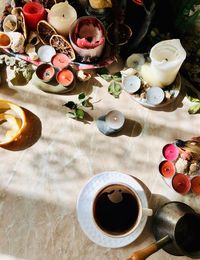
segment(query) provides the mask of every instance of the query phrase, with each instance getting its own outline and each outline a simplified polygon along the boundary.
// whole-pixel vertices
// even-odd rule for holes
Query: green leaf
[[[109,86],[108,88],[108,92],[116,98],[120,98],[119,97],[121,93],[121,87],[120,83],[113,81],[112,81]]]
[[[72,101],[70,101],[66,103],[63,105],[71,109],[76,109],[77,107],[77,105]]]
[[[189,111],[188,109],[189,114],[195,114],[199,112],[200,112],[200,103],[197,103],[193,105],[189,108]]]
[[[115,72],[113,76],[118,77],[116,78],[121,78],[121,72],[116,72],[116,74]]]
[[[186,95],[187,93],[187,98],[192,102],[200,102],[200,98],[199,100],[197,93],[195,93],[190,87],[189,89],[188,87],[187,91]]]
[[[112,75],[104,74],[103,74],[101,76],[104,80],[108,81],[108,82],[112,80]]]
[[[75,108],[76,118],[80,119],[83,119],[85,114],[83,110],[78,108],[76,110]]]
[[[103,74],[109,74],[109,72],[107,68],[103,67],[104,68],[100,68],[96,69],[96,73],[101,76]]]
[[[82,106],[87,107],[91,107],[93,110],[93,104],[89,101],[93,98],[91,97],[87,98],[86,100],[84,100],[81,102]]]
[[[79,94],[78,99],[81,100],[85,99],[86,96],[84,92],[83,92]]]

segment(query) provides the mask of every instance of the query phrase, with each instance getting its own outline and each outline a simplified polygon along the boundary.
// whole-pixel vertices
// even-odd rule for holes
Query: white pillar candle
[[[48,15],[47,19],[49,23],[49,24],[53,26],[57,32],[57,33],[62,35],[65,37],[68,35],[70,26],[77,18],[77,13],[75,9],[67,2],[60,2],[62,3],[55,4],[48,13]]]
[[[150,84],[152,86],[164,87],[169,85],[174,81],[181,66],[186,57],[186,52],[182,46],[179,39],[174,39],[172,40],[168,40],[162,41],[153,46],[150,52],[151,63],[146,63],[142,66],[141,70],[141,74],[144,80]]]
[[[105,121],[107,124],[109,128],[116,130],[120,130],[124,124],[125,120],[125,118],[123,114],[120,111],[114,110],[110,111],[105,117]]]

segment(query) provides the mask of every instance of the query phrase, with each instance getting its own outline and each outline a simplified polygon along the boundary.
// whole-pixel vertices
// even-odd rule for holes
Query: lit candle
[[[44,45],[39,48],[37,53],[40,60],[44,62],[50,62],[52,58],[56,53],[55,49],[52,46],[48,45]]]
[[[164,100],[165,96],[165,94],[163,90],[159,87],[152,87],[148,89],[146,93],[147,103],[154,105],[158,105],[159,104]]]
[[[191,182],[191,186],[192,192],[198,195],[200,195],[200,176],[196,176],[192,178]]]
[[[29,2],[25,4],[22,10],[22,11],[24,15],[26,24],[30,29],[35,30],[39,21],[45,19],[46,13],[45,8],[40,3],[36,2]]]
[[[55,69],[49,64],[44,64],[46,63],[39,65],[36,70],[36,74],[38,78],[44,82],[48,82],[53,78],[55,74]]]
[[[62,70],[57,73],[57,77],[56,78],[58,82],[59,83],[64,86],[69,86],[73,81],[74,77],[73,73],[69,70],[68,69],[64,69]]]
[[[172,177],[175,173],[175,168],[174,164],[170,161],[168,161],[164,160],[166,161],[162,161],[159,166],[159,170],[162,175],[167,178]]]
[[[70,60],[67,55],[66,55],[62,53],[57,53],[57,54],[53,56],[51,62],[53,65],[55,67],[59,69],[63,69],[67,67],[70,62]]]
[[[175,175],[172,180],[172,186],[176,192],[177,192],[184,195],[185,194],[189,192],[191,187],[191,183],[190,178],[186,175],[179,173]]]
[[[125,117],[124,116],[121,112],[116,110],[113,110],[109,112],[105,117],[105,121],[109,128],[113,129],[114,130],[120,130],[123,126],[125,121]]]
[[[164,156],[166,160],[172,161],[177,159],[179,154],[179,150],[178,147],[173,144],[168,144],[164,146],[162,152],[163,152],[163,156]]]
[[[132,94],[136,92],[140,89],[141,83],[141,81],[137,76],[131,75],[127,76],[126,76],[123,78],[122,85],[125,91],[126,91],[130,94]]]
[[[186,57],[186,52],[182,46],[179,39],[174,39],[172,40],[168,40],[162,41],[153,46],[150,52],[151,63],[145,63],[141,68],[141,74],[144,80],[150,84],[151,86],[155,86],[164,87],[170,85],[174,81],[181,66]]]
[[[62,3],[55,4],[48,13],[48,15],[47,19],[50,25],[52,25],[60,35],[67,36],[69,32],[69,29],[71,25],[77,18],[77,13],[75,9],[69,4],[66,2],[60,2]]]

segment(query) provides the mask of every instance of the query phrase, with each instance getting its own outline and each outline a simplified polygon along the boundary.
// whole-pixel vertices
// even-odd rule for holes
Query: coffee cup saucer
[[[125,236],[110,236],[105,233],[98,228],[93,219],[93,202],[95,197],[97,193],[107,185],[116,184],[122,184],[126,185],[134,190],[140,198],[141,202],[143,208],[148,208],[148,201],[145,192],[143,188],[135,178],[129,175],[118,172],[111,171],[107,172],[103,172],[96,175],[89,180],[83,188],[80,193],[77,202],[77,217],[80,225],[83,231],[90,240],[99,245],[104,247],[113,248],[118,248],[123,247],[131,243],[137,239],[142,232],[144,228],[147,221],[147,216],[142,216],[141,222],[136,229]]]

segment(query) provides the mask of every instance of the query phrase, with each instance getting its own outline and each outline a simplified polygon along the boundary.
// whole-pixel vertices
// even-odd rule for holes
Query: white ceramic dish
[[[131,233],[126,236],[122,237],[115,237],[107,235],[100,230],[94,222],[93,217],[93,210],[92,208],[94,197],[99,190],[108,185],[116,183],[124,184],[135,190],[139,197],[144,208],[148,208],[148,203],[147,198],[145,192],[143,188],[134,177],[122,173],[116,172],[103,172],[96,175],[88,181],[88,183],[84,186],[79,195],[77,202],[77,215],[79,223],[86,236],[95,243],[101,246],[111,248],[117,248],[125,246],[131,243],[139,237],[143,230],[145,226],[147,220],[147,216],[143,216],[141,222],[134,232]]]

